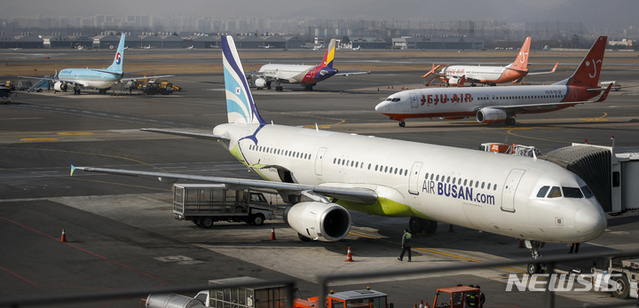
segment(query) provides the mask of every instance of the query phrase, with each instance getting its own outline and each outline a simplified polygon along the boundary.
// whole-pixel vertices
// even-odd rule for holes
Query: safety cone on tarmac
[[[62,229],[62,232],[60,242],[67,242],[65,231],[65,229]]]
[[[345,262],[353,262],[351,250],[350,245],[348,248],[347,255],[347,260],[346,258]]]
[[[271,240],[276,240],[274,228],[274,226],[271,231],[270,241]]]

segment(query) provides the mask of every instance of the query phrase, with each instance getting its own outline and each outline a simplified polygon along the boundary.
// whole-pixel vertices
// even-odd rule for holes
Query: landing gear
[[[416,217],[411,217],[409,221],[409,231],[414,234],[419,233],[433,234],[436,232],[437,228],[437,222],[432,220],[418,218]]]
[[[283,91],[283,87],[281,86],[276,86],[275,89],[277,91],[281,91],[279,92]]]
[[[305,88],[306,91],[311,91],[313,90],[313,86],[311,85],[306,85]]]
[[[514,118],[510,117],[505,120],[505,125],[510,126],[515,126],[516,122],[516,120]]]
[[[267,81],[266,83],[266,87],[269,91],[271,88],[271,81]]]
[[[400,127],[405,127],[405,125],[406,125],[404,121],[400,121],[399,124]]]
[[[526,248],[530,249],[532,257],[534,260],[540,259],[541,255],[538,251],[545,246],[545,242],[535,241],[525,240],[525,244]],[[545,270],[545,264],[541,263],[534,262],[528,264],[527,268],[527,272],[531,275],[537,273],[543,273]]]

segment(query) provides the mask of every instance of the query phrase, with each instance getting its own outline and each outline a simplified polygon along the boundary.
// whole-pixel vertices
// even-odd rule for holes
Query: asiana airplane
[[[262,118],[254,101],[232,37],[226,35],[222,39],[224,76],[228,123],[217,125],[211,135],[156,129],[145,130],[217,141],[250,170],[264,179],[259,180],[100,168],[71,166],[71,174],[78,170],[133,176],[157,177],[162,181],[192,180],[224,184],[234,187],[277,191],[285,202],[292,204],[285,212],[284,219],[299,235],[301,240],[339,241],[349,234],[352,222],[349,210],[388,217],[408,217],[411,231],[435,233],[438,221],[525,240],[536,258],[544,242],[561,243],[583,242],[596,238],[603,233],[607,222],[603,210],[583,180],[575,174],[551,162],[530,157],[508,156],[474,150],[320,130],[269,123]],[[531,263],[533,272],[540,267],[535,263]]]
[[[59,71],[54,77],[48,78],[25,76],[18,76],[22,78],[26,78],[44,80],[50,80],[53,84],[53,88],[58,91],[66,91],[72,85],[74,89],[74,94],[81,94],[81,88],[98,89],[100,94],[103,94],[116,84],[127,81],[132,80],[144,79],[149,77],[122,78],[126,74],[145,72],[150,70],[123,72],[124,53],[125,43],[125,34],[122,34],[112,64],[108,67],[104,69],[76,68],[66,68]],[[163,76],[153,76],[153,78],[168,77],[173,75],[165,75]]]
[[[586,56],[571,77],[550,85],[527,85],[492,87],[468,87],[426,88],[402,91],[391,95],[376,106],[375,110],[399,122],[400,127],[405,127],[405,119],[414,118],[428,118],[461,119],[474,116],[479,123],[504,123],[511,126],[516,124],[514,117],[519,114],[552,112],[588,102],[593,98],[603,93],[596,102],[600,102],[606,99],[611,87],[603,88],[598,84],[607,40],[607,36],[600,36],[595,42]]]

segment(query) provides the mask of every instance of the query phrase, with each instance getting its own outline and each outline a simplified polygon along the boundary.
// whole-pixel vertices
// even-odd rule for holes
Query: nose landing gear
[[[532,259],[537,260],[542,256],[538,251],[545,246],[545,242],[526,240],[524,241],[526,248],[531,250]],[[533,262],[527,265],[527,269],[528,274],[532,275],[537,273],[541,273],[545,272],[546,268],[545,263]]]

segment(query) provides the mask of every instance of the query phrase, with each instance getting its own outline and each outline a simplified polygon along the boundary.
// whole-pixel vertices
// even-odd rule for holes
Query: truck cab
[[[326,308],[388,308],[387,294],[368,288],[364,290],[357,290],[334,293],[331,292],[326,298]],[[293,302],[293,307],[298,308],[313,308],[318,307],[319,301],[319,297],[313,297],[306,300],[297,298]]]
[[[462,308],[467,307],[468,295],[475,294],[478,304],[481,292],[480,289],[472,287],[466,286],[459,286],[453,287],[441,288],[437,289],[436,296],[433,302],[432,308]],[[480,305],[476,305],[477,308]]]
[[[593,265],[591,272],[596,283],[598,278],[601,275],[611,275],[610,280],[614,281],[617,287],[615,291],[612,292],[615,297],[624,299],[629,297],[638,298],[639,259],[639,256],[632,256],[630,257],[605,257],[595,258],[593,261]]]

